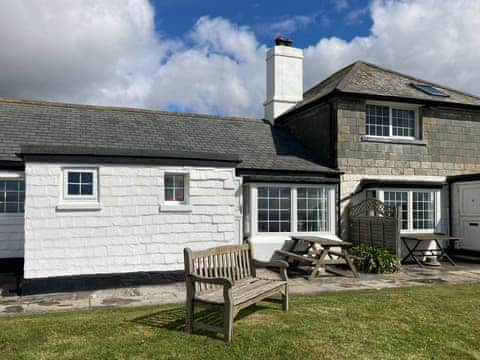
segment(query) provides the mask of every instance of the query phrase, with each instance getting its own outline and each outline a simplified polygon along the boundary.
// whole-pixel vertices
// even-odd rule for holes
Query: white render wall
[[[24,256],[24,214],[0,214],[0,259],[5,258],[20,258]],[[0,171],[0,178],[5,179],[14,179],[23,178],[23,172],[9,171]]]
[[[220,245],[240,242],[240,206],[241,180],[235,176],[235,170],[231,168],[209,168],[120,165],[84,165],[99,168],[99,196],[102,209],[97,211],[87,210],[56,210],[62,191],[62,168],[70,165],[32,162],[26,164],[25,245],[25,278],[36,278],[88,274],[183,270],[183,247],[202,249]],[[165,173],[188,173],[190,211],[176,211],[160,209],[163,199],[163,178]]]

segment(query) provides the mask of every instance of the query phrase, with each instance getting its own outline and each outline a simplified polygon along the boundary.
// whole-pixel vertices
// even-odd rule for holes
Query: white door
[[[463,249],[480,251],[480,219],[476,219],[466,220],[463,221],[463,238],[460,244]]]
[[[469,183],[460,185],[460,202],[459,206],[460,212],[460,222],[462,229],[462,235],[463,239],[460,243],[460,247],[463,249],[480,251],[480,183],[476,182]]]

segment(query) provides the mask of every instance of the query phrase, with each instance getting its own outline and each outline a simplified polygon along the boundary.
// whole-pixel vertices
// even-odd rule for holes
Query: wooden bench
[[[254,260],[250,244],[246,243],[242,245],[228,245],[195,252],[188,248],[184,249],[187,298],[186,299],[186,331],[191,333],[194,327],[209,331],[224,332],[224,338],[227,342],[231,341],[233,333],[233,320],[240,310],[271,296],[275,294],[281,294],[282,306],[283,310],[288,311],[288,281],[286,269],[288,265],[285,261],[263,262]],[[194,321],[194,307],[196,303],[224,307],[224,328]],[[281,280],[275,280],[258,277],[256,271],[257,267],[276,267],[280,269]]]

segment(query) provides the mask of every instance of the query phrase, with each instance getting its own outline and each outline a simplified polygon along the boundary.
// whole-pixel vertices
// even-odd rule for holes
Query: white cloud
[[[161,38],[155,30],[153,10],[147,0],[87,0],[83,1],[67,0],[14,1],[0,3],[0,96],[46,99],[88,103],[139,106],[164,109],[172,106],[180,110],[255,116],[262,116],[265,86],[265,45],[259,43],[253,31],[247,27],[237,25],[223,18],[201,17],[187,35],[175,39]],[[451,86],[479,93],[480,33],[480,1],[406,0],[394,1],[378,0],[371,3],[369,10],[373,23],[369,35],[346,41],[335,37],[319,39],[318,43],[305,49],[305,86],[309,87],[340,68],[356,60],[361,59]],[[305,20],[296,19],[298,25]]]
[[[480,2],[473,0],[457,1],[425,0],[377,1],[372,2],[370,9],[373,24],[370,35],[365,37],[358,37],[348,41],[333,37],[321,39],[316,45],[308,47],[305,51],[305,85],[309,87],[339,68],[360,59],[368,61],[436,82],[475,93],[480,93],[480,73],[478,69],[480,54],[477,50],[480,46],[480,16]]]
[[[38,1],[0,1],[0,96],[52,99],[83,102],[127,104],[140,102],[148,91],[148,85],[145,80],[161,59],[169,45],[167,41],[159,45],[153,26],[153,10],[148,2],[142,0],[114,1],[36,0]]]

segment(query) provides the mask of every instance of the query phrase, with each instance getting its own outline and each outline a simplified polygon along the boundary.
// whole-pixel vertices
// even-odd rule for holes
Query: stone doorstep
[[[0,297],[0,317],[45,313],[50,312],[83,310],[103,308],[147,306],[183,302],[185,297],[185,288],[183,283],[176,283],[163,285],[108,289],[92,291],[21,296],[14,296]],[[399,273],[390,275],[362,274],[359,279],[326,275],[310,281],[303,277],[293,275],[290,279],[289,286],[291,295],[304,295],[338,291],[382,289],[440,284],[459,284],[480,282],[480,264],[462,264],[456,267],[445,265],[440,268],[419,268],[415,266],[404,266]],[[275,277],[279,275],[272,273],[262,273],[261,275]]]

